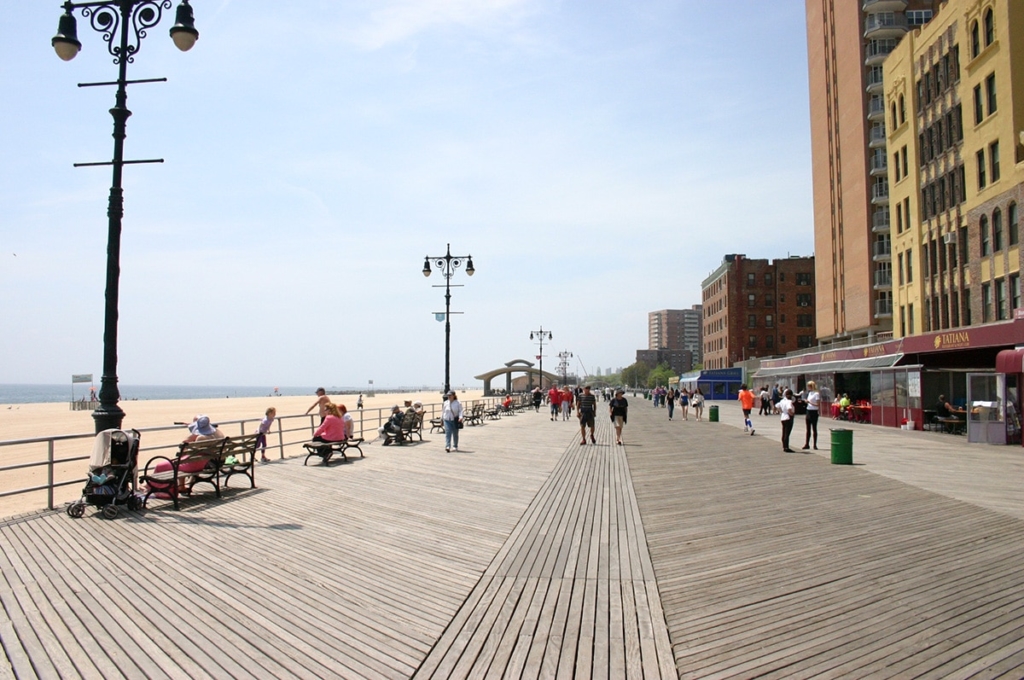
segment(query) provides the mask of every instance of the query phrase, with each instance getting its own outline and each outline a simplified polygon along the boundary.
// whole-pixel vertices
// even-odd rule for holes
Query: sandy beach
[[[229,423],[246,420],[246,432],[252,432],[268,407],[275,407],[279,416],[300,416],[317,400],[314,394],[305,396],[128,401],[120,403],[126,415],[122,426],[126,429],[169,428],[164,431],[143,433],[142,447],[173,446],[188,434],[183,426],[175,426],[175,422],[190,422],[196,414],[207,414],[213,423]],[[94,425],[91,411],[71,411],[67,403],[43,403],[39,404],[0,404],[0,442],[66,435],[91,435],[83,438],[54,442],[54,460],[90,455]],[[365,438],[369,440],[376,436],[378,409],[387,409],[406,400],[419,400],[428,407],[442,403],[438,392],[415,392],[406,394],[378,394],[373,397],[364,396],[363,422]],[[0,471],[0,493],[47,484],[47,467]],[[0,467],[48,460],[48,447],[46,443],[0,446]],[[0,518],[45,508],[47,501],[45,491],[0,498]],[[88,462],[78,460],[55,465],[55,481],[84,479],[88,468]],[[55,490],[54,502],[57,507],[80,496],[81,485],[73,484]],[[357,418],[356,395],[332,395],[332,401],[345,405]],[[482,397],[482,390],[467,390],[458,394],[464,404]],[[284,419],[290,428],[312,423],[312,420]],[[223,426],[226,435],[239,434],[241,425],[236,424]],[[294,433],[286,442],[308,439],[303,433]],[[143,467],[150,454],[142,453],[139,466]]]

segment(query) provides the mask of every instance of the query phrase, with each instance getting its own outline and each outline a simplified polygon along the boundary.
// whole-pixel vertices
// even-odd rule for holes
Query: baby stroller
[[[74,518],[82,518],[87,504],[102,508],[104,518],[113,519],[118,515],[119,506],[126,505],[131,510],[139,510],[144,506],[136,494],[137,462],[140,434],[136,429],[127,431],[108,429],[96,435],[89,473],[83,492],[82,498],[67,507],[67,514]]]

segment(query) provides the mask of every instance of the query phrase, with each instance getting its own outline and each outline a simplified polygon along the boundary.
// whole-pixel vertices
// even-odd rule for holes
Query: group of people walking
[[[667,409],[668,419],[673,421],[677,404],[681,415],[684,420],[689,420],[689,414],[691,407],[697,421],[702,421],[705,402],[703,391],[699,387],[691,391],[685,388],[680,389],[659,387],[651,391],[651,400],[655,408],[662,407]]]

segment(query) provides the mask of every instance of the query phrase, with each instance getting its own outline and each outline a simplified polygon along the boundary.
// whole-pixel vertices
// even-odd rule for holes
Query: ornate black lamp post
[[[567,376],[569,361],[569,359],[573,358],[573,354],[567,350],[559,353],[558,356],[560,360],[559,367],[561,371],[563,379],[563,386],[568,384]]]
[[[544,331],[542,325],[538,331],[532,331],[530,334],[530,339],[539,341],[539,353],[538,357],[539,361],[539,385],[543,390],[543,346],[545,340],[551,340],[553,336],[550,331]]]
[[[50,41],[60,59],[68,62],[77,55],[82,46],[77,37],[77,22],[72,12],[78,9],[107,44],[107,48],[119,70],[117,81],[80,84],[79,87],[116,85],[115,106],[110,111],[114,121],[114,152],[111,162],[76,163],[74,167],[110,165],[114,168],[108,206],[108,239],[106,277],[103,370],[99,395],[100,404],[93,414],[97,433],[110,428],[120,429],[125,414],[118,405],[119,395],[117,384],[117,336],[121,223],[123,214],[122,169],[125,164],[163,162],[162,159],[125,161],[123,157],[126,122],[131,113],[126,106],[126,88],[130,83],[163,82],[166,78],[127,81],[127,65],[132,62],[149,30],[161,22],[163,11],[172,8],[172,0],[102,0],[91,2],[65,2],[57,33]],[[176,21],[169,32],[175,45],[182,51],[190,50],[199,37],[188,0],[182,0],[176,11]]]
[[[446,394],[450,391],[450,299],[450,280],[457,269],[466,261],[466,274],[472,277],[475,271],[471,255],[463,256],[452,256],[450,252],[450,244],[447,244],[447,251],[445,256],[426,256],[422,272],[425,277],[431,276],[431,261],[445,278],[445,300],[446,306],[444,314],[445,324],[445,367],[444,390]],[[434,313],[438,316],[442,313]]]

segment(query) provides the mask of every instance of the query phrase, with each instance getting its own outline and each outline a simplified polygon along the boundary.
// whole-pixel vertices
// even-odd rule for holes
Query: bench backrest
[[[222,439],[202,440],[184,443],[180,444],[178,457],[181,462],[196,462],[204,460],[221,459],[224,447],[228,439]]]
[[[234,456],[241,461],[244,457],[254,455],[255,451],[258,434],[250,434],[241,436],[226,438],[221,455],[225,459],[229,456]]]

